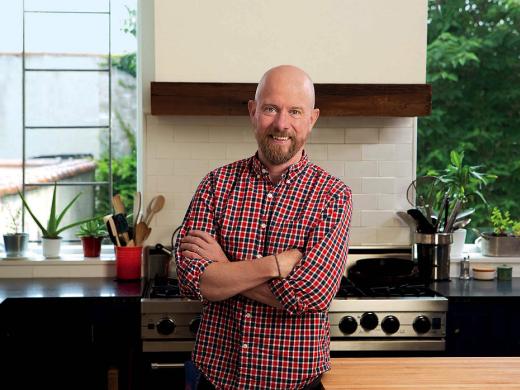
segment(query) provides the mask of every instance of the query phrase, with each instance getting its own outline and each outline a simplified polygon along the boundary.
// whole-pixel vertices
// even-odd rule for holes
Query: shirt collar
[[[305,150],[303,150],[301,159],[296,163],[290,165],[284,173],[287,178],[296,176],[305,169],[309,162],[309,160]],[[268,169],[260,160],[258,156],[258,152],[256,152],[254,156],[251,157],[251,166],[253,174],[258,175],[263,175],[268,173]]]

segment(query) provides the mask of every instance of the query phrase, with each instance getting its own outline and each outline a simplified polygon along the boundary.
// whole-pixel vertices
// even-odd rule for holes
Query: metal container
[[[506,236],[495,236],[484,233],[482,233],[477,241],[480,242],[481,250],[483,256],[501,257],[512,256],[520,256],[520,237]]]
[[[6,257],[11,258],[20,258],[24,256],[26,252],[28,244],[29,238],[28,233],[15,233],[13,234],[5,234],[3,235],[5,251],[6,253]]]
[[[172,270],[175,274],[174,269],[175,267],[170,264],[174,262],[170,254],[169,254],[164,251],[153,246],[147,246],[144,250],[144,261],[145,265],[144,268],[145,278],[149,280],[150,279],[165,279],[172,276]]]
[[[453,241],[453,233],[437,233],[431,234],[415,233],[415,256],[417,260],[420,277],[427,283],[431,281],[437,281],[450,280],[450,245]]]

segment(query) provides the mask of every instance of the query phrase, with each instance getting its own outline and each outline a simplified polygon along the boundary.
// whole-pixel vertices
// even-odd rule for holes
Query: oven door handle
[[[184,368],[184,363],[165,363],[151,362],[150,365],[152,370],[169,369],[180,368]]]

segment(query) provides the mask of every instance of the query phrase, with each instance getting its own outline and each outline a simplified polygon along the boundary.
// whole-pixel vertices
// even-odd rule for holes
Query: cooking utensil
[[[141,210],[141,194],[138,190],[134,195],[133,204],[133,222],[134,232],[136,226],[139,221],[139,217]]]
[[[453,231],[453,224],[455,220],[455,219],[459,212],[462,205],[462,203],[461,199],[457,199],[457,200],[453,208],[446,224],[444,228],[444,233],[449,233]]]
[[[410,209],[406,212],[417,221],[417,232],[424,233],[430,233],[430,234],[435,232],[435,228],[434,227],[426,217],[422,214],[420,210],[416,209]]]
[[[153,216],[163,208],[165,203],[165,197],[162,195],[157,195],[151,200],[147,208],[146,217],[145,215],[144,222],[149,226],[152,220]]]
[[[136,227],[135,232],[135,236],[134,240],[136,246],[142,246],[143,243],[149,235],[151,231],[151,227],[150,229],[145,222],[139,222]]]
[[[110,238],[114,245],[119,246],[121,246],[119,239],[118,233],[113,218],[112,220],[112,215],[108,215],[103,217],[103,220],[107,227],[107,230],[109,234]]]
[[[113,217],[116,224],[117,231],[121,234],[124,240],[125,244],[129,242],[130,238],[128,232],[128,223],[126,219],[126,212],[125,207],[119,194],[115,194],[112,198],[112,202],[114,209],[115,213]]]
[[[407,283],[417,275],[413,260],[398,258],[368,258],[359,260],[347,270],[348,277],[355,285],[362,286],[392,286]]]
[[[455,222],[465,219],[476,211],[475,210],[473,207],[472,209],[468,209],[460,212],[458,213],[455,219]]]
[[[414,231],[416,231],[418,225],[416,220],[411,216],[405,212],[403,211],[397,211],[396,213],[410,228]]]
[[[410,205],[422,211],[429,222],[431,223],[431,216],[435,201],[438,178],[435,176],[420,176],[411,182],[407,189],[406,194],[407,200]]]
[[[456,221],[453,225],[453,230],[461,229],[468,225],[471,222],[471,218],[467,218],[460,220]]]

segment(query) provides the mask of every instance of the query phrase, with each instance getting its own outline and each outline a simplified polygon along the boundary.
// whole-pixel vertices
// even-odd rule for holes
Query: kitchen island
[[[322,382],[326,390],[365,389],[376,389],[380,390],[389,389],[395,390],[402,389],[473,389],[477,390],[500,389],[520,389],[520,357],[479,357],[475,358],[459,357],[414,357],[412,358],[341,358],[331,359],[332,369],[323,375]]]

